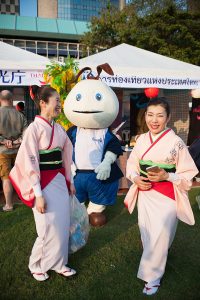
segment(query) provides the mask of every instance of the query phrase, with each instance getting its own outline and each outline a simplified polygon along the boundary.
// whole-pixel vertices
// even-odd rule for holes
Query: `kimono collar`
[[[51,123],[46,119],[39,115],[36,115],[35,118],[36,120],[36,118],[42,120],[48,124],[48,125],[52,127],[54,123],[54,121],[51,122]]]
[[[169,129],[170,128],[165,128],[164,130],[159,133],[155,135],[152,135],[150,131],[149,130],[149,135],[151,144],[155,142],[165,131]]]
[[[149,148],[146,150],[144,154],[143,154],[141,159],[143,159],[145,155],[149,152],[152,147],[156,145],[154,144],[158,144],[156,143],[160,141],[159,140],[163,137],[170,131],[172,130],[169,128],[168,128],[165,130],[160,134],[159,135],[159,136],[153,143],[152,138],[150,132],[149,133],[150,140],[151,144]]]

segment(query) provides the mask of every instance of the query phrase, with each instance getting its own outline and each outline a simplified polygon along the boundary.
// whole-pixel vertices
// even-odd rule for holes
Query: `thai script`
[[[102,80],[107,83],[116,83],[123,84],[121,83],[140,85],[150,85],[177,86],[197,86],[200,84],[200,80],[192,79],[188,78],[184,79],[178,78],[177,79],[165,77],[149,77],[129,76],[121,76],[115,75],[113,76],[102,76],[101,79]]]

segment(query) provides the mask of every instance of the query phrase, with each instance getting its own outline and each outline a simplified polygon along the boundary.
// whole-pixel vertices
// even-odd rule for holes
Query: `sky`
[[[20,16],[29,16],[36,17],[37,15],[37,1],[35,0],[20,0]]]

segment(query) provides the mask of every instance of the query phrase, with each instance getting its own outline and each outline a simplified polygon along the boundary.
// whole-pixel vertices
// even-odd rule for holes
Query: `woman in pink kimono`
[[[189,201],[187,192],[191,187],[192,183],[192,179],[198,172],[185,144],[172,130],[166,127],[170,117],[170,110],[169,105],[164,98],[158,98],[150,101],[147,107],[145,118],[149,131],[150,132],[140,135],[132,152],[127,162],[127,178],[133,182],[125,199],[125,204],[131,214],[138,198],[138,221],[143,247],[143,251],[138,272],[138,277],[146,282],[143,291],[144,294],[149,295],[156,293],[160,285],[160,281],[164,273],[169,249],[173,240],[175,233],[178,219],[190,225],[194,225],[194,218]]]
[[[19,196],[24,203],[30,207],[32,207],[38,236],[33,247],[29,262],[29,268],[34,278],[39,281],[43,281],[49,278],[47,271],[52,270],[66,277],[76,274],[76,271],[66,266],[68,261],[68,245],[70,220],[69,193],[73,194],[75,191],[71,178],[72,145],[63,128],[58,124],[54,122],[54,118],[59,115],[61,106],[59,94],[51,87],[34,88],[33,94],[34,100],[41,112],[40,116],[36,116],[34,122],[30,124],[24,136],[21,146],[17,155],[15,165],[10,174],[10,178]]]

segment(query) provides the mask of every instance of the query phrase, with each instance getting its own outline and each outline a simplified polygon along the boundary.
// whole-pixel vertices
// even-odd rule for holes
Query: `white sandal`
[[[46,273],[34,273],[36,272],[32,273],[32,275],[34,278],[35,279],[38,281],[44,281],[48,279],[49,277],[50,276]]]
[[[145,284],[145,286],[143,290],[143,293],[147,295],[151,295],[155,294],[158,290],[160,286],[160,284],[155,285],[150,287],[148,287],[148,284]]]
[[[56,274],[57,272],[60,276],[61,275],[65,277],[69,277],[72,276],[76,274],[76,271],[74,269],[66,267],[66,270],[59,272],[61,271],[56,271]]]

